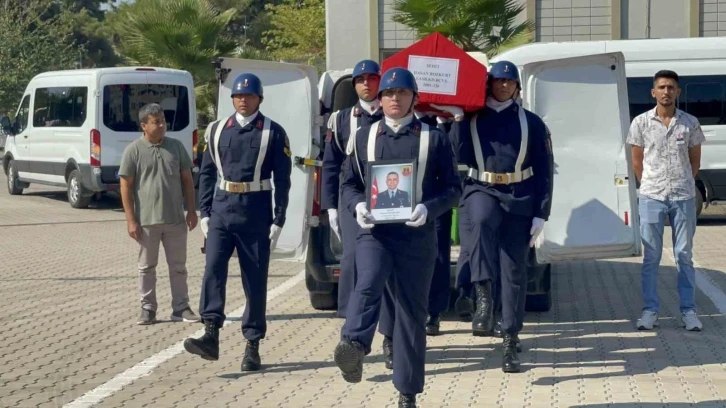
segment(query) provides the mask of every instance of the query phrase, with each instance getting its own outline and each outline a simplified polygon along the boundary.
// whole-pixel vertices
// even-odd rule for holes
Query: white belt
[[[266,179],[259,182],[232,182],[225,180],[220,180],[219,187],[221,190],[233,193],[248,193],[253,192],[268,191],[272,190],[272,185],[270,179]]]
[[[471,168],[468,172],[468,176],[476,180],[492,184],[511,184],[520,182],[529,179],[533,174],[532,166],[520,172],[506,173],[479,172],[479,170]]]

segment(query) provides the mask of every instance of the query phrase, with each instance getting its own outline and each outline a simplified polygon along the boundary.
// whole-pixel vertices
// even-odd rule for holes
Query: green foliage
[[[420,39],[434,32],[439,32],[466,51],[483,51],[490,58],[515,44],[520,45],[532,40],[535,27],[534,22],[528,21],[516,25],[515,20],[525,9],[525,5],[516,0],[395,0],[393,7],[395,11],[393,21],[403,24],[414,29]]]
[[[73,49],[73,29],[69,14],[64,12],[57,14],[51,12],[52,0],[28,0],[21,2],[6,2],[0,13],[0,85],[0,112],[14,114],[23,93],[29,81],[37,74],[48,71],[73,68],[78,59],[78,50],[83,51],[82,47]]]
[[[287,0],[279,5],[268,4],[265,8],[269,13],[269,17],[272,28],[264,33],[265,37],[265,42],[274,57],[287,62],[300,62],[323,69],[325,65],[326,42],[325,33],[325,0]]]

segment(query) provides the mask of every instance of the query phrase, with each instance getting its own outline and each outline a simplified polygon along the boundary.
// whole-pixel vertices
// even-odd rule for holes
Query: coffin
[[[485,106],[487,68],[441,34],[436,32],[425,37],[417,42],[386,59],[381,63],[382,73],[393,67],[403,67],[409,69],[416,78],[419,91],[419,101],[415,109],[423,112],[430,111],[438,111],[428,105],[433,104],[458,106],[466,112],[473,112]]]

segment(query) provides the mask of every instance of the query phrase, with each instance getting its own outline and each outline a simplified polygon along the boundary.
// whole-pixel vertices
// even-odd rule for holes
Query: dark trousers
[[[494,293],[501,292],[502,330],[512,334],[517,333],[522,329],[527,285],[527,258],[529,250],[530,231],[532,218],[508,213],[502,209],[498,200],[490,195],[480,191],[473,191],[466,198],[466,210],[472,226],[471,244],[469,258],[472,282],[491,280]]]
[[[360,342],[365,348],[366,353],[370,353],[371,345],[379,318],[383,293],[388,285],[395,318],[392,333],[393,343],[393,382],[399,392],[414,394],[423,392],[426,343],[425,325],[427,317],[427,300],[434,267],[435,253],[431,251],[411,252],[398,249],[410,243],[363,233],[357,240],[356,259],[357,276],[354,290],[350,297],[345,324],[342,329],[342,339]]]
[[[246,305],[242,319],[242,330],[244,337],[248,340],[257,340],[265,337],[266,329],[266,310],[267,280],[270,255],[270,242],[268,234],[251,234],[247,231],[226,224],[224,219],[218,213],[213,213],[210,218],[206,244],[206,263],[202,286],[200,302],[200,314],[203,320],[215,321],[221,326],[226,318],[224,311],[226,296],[226,286],[228,274],[228,264],[234,249],[236,248],[240,265],[243,287],[246,298]]]
[[[460,250],[459,257],[457,261],[457,278],[456,287],[461,295],[472,298],[474,297],[471,276],[471,269],[469,264],[472,241],[473,227],[466,209],[467,205],[463,200],[460,203],[458,214],[459,220],[459,230]]]
[[[341,228],[343,251],[342,258],[340,264],[340,273],[338,283],[338,308],[337,315],[340,317],[345,317],[350,295],[353,289],[355,281],[355,253],[357,236],[359,232],[360,228],[356,221],[355,214],[349,210],[346,206],[341,206],[339,213],[339,224]]]
[[[431,285],[429,292],[428,303],[428,315],[441,315],[448,309],[450,292],[451,232],[452,217],[453,211],[448,211],[436,219],[435,224],[437,240],[437,253]],[[387,285],[387,289],[384,293],[379,324],[379,332],[385,336],[391,338],[393,332],[395,319],[394,312],[395,306],[392,298],[391,291]]]

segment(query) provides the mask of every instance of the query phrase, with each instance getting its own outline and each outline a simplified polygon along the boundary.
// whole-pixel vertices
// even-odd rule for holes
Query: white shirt
[[[255,111],[254,113],[248,116],[244,116],[238,112],[234,115],[238,123],[241,127],[243,127],[250,123],[255,119],[259,112],[260,111]]]
[[[360,104],[362,108],[368,112],[370,114],[372,114],[376,112],[380,107],[380,102],[377,98],[369,102],[359,99]]]
[[[677,109],[667,128],[653,109],[635,117],[631,125],[626,143],[644,148],[643,171],[639,193],[644,196],[653,199],[662,201],[671,200],[687,200],[695,197],[695,180],[693,176],[689,156],[689,149],[705,142],[705,137],[697,118],[687,113]]]

